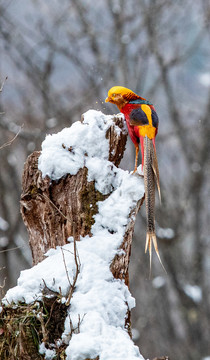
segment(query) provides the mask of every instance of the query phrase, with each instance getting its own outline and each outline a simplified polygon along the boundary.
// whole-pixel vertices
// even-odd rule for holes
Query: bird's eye
[[[115,93],[111,96],[115,97],[117,95]]]

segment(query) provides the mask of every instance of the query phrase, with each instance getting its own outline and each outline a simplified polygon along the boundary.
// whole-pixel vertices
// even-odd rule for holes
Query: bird
[[[154,106],[151,102],[140,96],[128,88],[121,86],[114,86],[108,91],[108,95],[105,101],[116,105],[120,111],[120,112],[124,114],[129,134],[132,141],[135,147],[135,164],[133,173],[137,172],[139,145],[140,143],[142,158],[142,170],[144,175],[145,195],[145,199],[147,219],[147,228],[145,252],[149,251],[150,263],[150,273],[151,275],[152,252],[152,244],[153,244],[155,251],[164,270],[165,270],[164,266],[160,257],[155,230],[155,182],[158,190],[160,200],[161,202],[161,197],[159,179],[159,171],[155,143],[155,138],[158,132],[159,119]]]

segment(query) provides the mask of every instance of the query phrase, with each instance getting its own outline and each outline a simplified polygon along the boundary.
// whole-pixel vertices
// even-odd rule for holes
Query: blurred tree
[[[136,228],[131,265],[131,286],[137,305],[133,315],[136,340],[146,358],[168,353],[173,358],[198,360],[210,355],[209,335],[210,331],[210,285],[208,276],[210,267],[209,238],[209,164],[208,160],[210,131],[209,115],[210,111],[210,72],[209,65],[210,49],[209,44],[210,4],[205,0],[194,1],[146,0],[98,0],[95,5],[89,0],[65,0],[61,3],[57,0],[53,0],[48,4],[40,0],[23,1],[0,2],[0,53],[0,73],[1,81],[7,74],[9,79],[1,95],[1,111],[6,113],[0,117],[0,145],[12,137],[24,122],[24,127],[15,143],[0,152],[1,162],[0,185],[1,202],[0,207],[0,243],[2,251],[22,245],[20,249],[0,253],[0,261],[6,268],[1,272],[2,278],[7,277],[6,287],[13,285],[20,269],[29,266],[30,258],[27,248],[27,236],[19,215],[20,180],[24,160],[29,153],[38,148],[47,133],[56,132],[79,118],[82,113],[92,107],[109,113],[117,110],[113,107],[104,109],[103,100],[108,89],[114,85],[126,86],[153,101],[160,119],[160,127],[157,142],[163,203],[161,207],[157,204],[157,219],[160,248],[168,274],[164,275],[155,259],[153,272],[157,275],[152,282],[148,280],[148,261],[143,252],[145,237],[145,217],[141,210]],[[132,169],[134,155],[128,142],[128,150],[121,166]]]

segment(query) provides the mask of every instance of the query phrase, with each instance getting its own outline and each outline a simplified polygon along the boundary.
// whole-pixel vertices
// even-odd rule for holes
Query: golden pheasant
[[[155,136],[157,135],[159,122],[157,114],[154,107],[150,102],[136,94],[134,92],[127,88],[119,86],[113,86],[108,92],[108,96],[105,100],[105,102],[109,102],[115,104],[125,117],[129,134],[135,146],[136,152],[134,173],[137,171],[137,167],[139,148],[139,142],[141,146],[142,160],[142,166],[144,174],[145,194],[145,198],[147,218],[147,230],[145,252],[149,249],[150,261],[150,268],[151,270],[152,250],[152,244],[153,244],[159,260],[164,269],[159,253],[155,231],[155,183],[156,183],[160,198],[159,172],[155,144]]]

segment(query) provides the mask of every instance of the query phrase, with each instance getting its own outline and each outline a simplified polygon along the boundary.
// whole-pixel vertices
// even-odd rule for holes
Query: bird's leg
[[[139,149],[139,145],[137,145],[139,144],[135,145],[135,151],[136,149],[135,158],[135,167],[133,172],[134,174],[137,170],[138,158]]]
[[[142,171],[143,173],[144,161],[144,137],[142,136],[140,136],[140,143],[141,147],[142,161]]]

